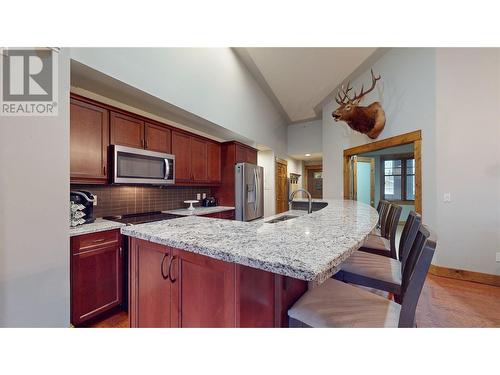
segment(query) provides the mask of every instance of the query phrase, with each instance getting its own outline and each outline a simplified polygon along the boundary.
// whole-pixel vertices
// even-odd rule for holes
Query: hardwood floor
[[[418,327],[500,327],[500,287],[493,286],[443,277],[431,275],[428,275],[417,308],[417,323]]]
[[[417,309],[417,325],[422,328],[427,327],[500,327],[500,288],[493,286],[436,276],[429,275],[424,286]],[[120,311],[93,323],[88,327],[103,328],[125,328],[129,326],[127,312]]]

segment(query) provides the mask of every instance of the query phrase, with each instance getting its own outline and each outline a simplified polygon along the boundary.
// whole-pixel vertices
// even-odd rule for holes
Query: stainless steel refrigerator
[[[235,216],[236,220],[245,221],[251,221],[262,217],[264,213],[264,198],[263,194],[264,190],[263,186],[263,168],[253,164],[247,163],[239,163],[235,165]]]

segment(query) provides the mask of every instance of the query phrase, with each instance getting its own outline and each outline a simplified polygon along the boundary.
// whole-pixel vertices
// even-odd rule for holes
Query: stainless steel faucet
[[[309,203],[308,210],[308,214],[312,213],[312,197],[310,193],[305,189],[299,188],[291,193],[289,199],[289,207],[290,211],[292,209],[292,205],[293,199],[296,193],[300,191],[301,191],[307,194]]]

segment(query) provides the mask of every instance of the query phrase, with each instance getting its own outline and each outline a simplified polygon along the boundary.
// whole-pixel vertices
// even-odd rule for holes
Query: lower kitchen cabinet
[[[71,237],[71,323],[76,326],[80,325],[90,319],[121,304],[123,300],[123,249],[121,241],[121,236],[118,230],[107,231]]]
[[[154,328],[171,327],[171,305],[172,283],[169,278],[169,267],[171,267],[172,257],[172,251],[170,248],[144,241],[137,241],[134,246],[130,248],[130,292],[137,298],[131,298],[131,304],[129,310],[131,327]]]
[[[130,239],[130,279],[129,318],[131,327],[279,327],[287,325],[286,312],[307,289],[307,282],[278,275],[264,271],[165,246],[134,238]]]
[[[235,218],[235,210],[229,210],[227,211],[217,212],[204,215],[200,215],[204,217],[217,218],[221,219],[234,220]]]

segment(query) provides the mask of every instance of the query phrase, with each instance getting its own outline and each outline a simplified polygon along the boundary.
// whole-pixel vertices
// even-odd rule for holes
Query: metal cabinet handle
[[[119,248],[119,253],[120,259],[123,255],[123,250],[121,246]]]
[[[103,175],[106,175],[106,167],[107,166],[103,165]]]
[[[94,243],[100,243],[106,241],[106,239],[104,238],[100,238],[102,239],[97,239],[92,242]]]
[[[170,260],[169,266],[168,269],[168,276],[171,282],[174,283],[176,282],[176,278],[174,278],[173,279],[171,270],[173,262],[174,261],[176,257],[174,255]]]
[[[169,278],[169,272],[167,272],[166,276],[164,273],[164,264],[165,260],[168,256],[168,253],[165,253],[162,260],[161,265],[161,274],[163,278],[164,280],[165,278],[165,280]]]

